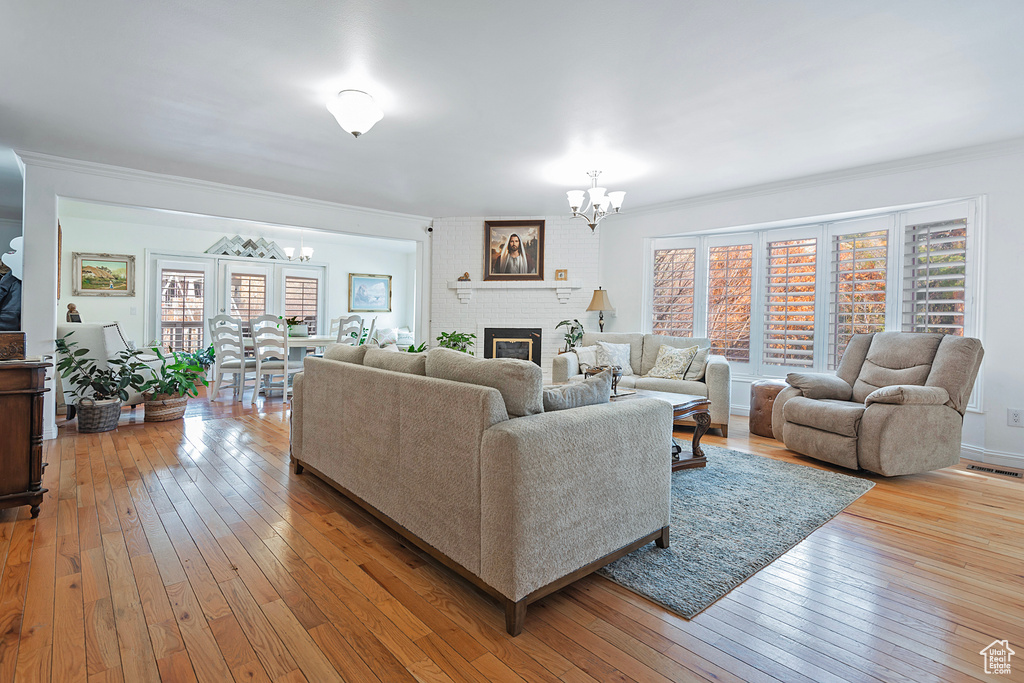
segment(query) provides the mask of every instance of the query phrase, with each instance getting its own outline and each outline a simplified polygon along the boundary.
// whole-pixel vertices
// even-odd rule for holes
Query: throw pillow
[[[630,376],[634,374],[630,362],[631,348],[630,344],[614,344],[598,341],[597,366],[620,366],[623,376]]]
[[[376,340],[379,346],[382,347],[392,344],[397,344],[398,340],[398,331],[393,328],[382,328],[375,333]]]
[[[578,347],[574,350],[578,358],[581,370],[587,367],[594,367],[598,365],[597,357],[599,348],[597,344],[590,346],[582,347]]]
[[[698,351],[698,347],[677,348],[669,345],[663,345],[659,348],[657,360],[646,377],[652,377],[674,379],[683,379],[686,371]]]
[[[393,345],[390,349],[370,347],[366,352],[363,364],[367,366],[397,372],[420,375],[426,375],[425,367],[426,353],[414,353],[400,352]]]
[[[332,360],[352,363],[362,365],[364,362],[364,357],[369,347],[364,345],[360,346],[354,346],[346,344],[332,344],[327,347],[324,354],[324,358]]]
[[[813,399],[830,399],[847,401],[851,399],[853,391],[851,386],[844,380],[837,376],[821,373],[789,373],[786,378],[788,384],[800,390],[805,397]]]
[[[610,371],[606,370],[596,375],[583,381],[543,389],[544,412],[563,410],[585,406],[606,403],[610,402],[612,376]]]
[[[695,381],[704,380],[708,358],[710,354],[710,347],[701,347],[697,352],[686,371],[684,375],[684,380]]]
[[[445,348],[434,348],[427,353],[426,376],[495,388],[501,393],[508,415],[518,417],[544,412],[542,397],[543,373],[539,366],[529,361],[508,358],[490,359],[480,359],[468,354]]]

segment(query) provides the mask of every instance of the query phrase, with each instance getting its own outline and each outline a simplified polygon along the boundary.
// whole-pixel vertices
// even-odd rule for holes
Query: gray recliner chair
[[[963,418],[984,352],[980,339],[941,334],[887,332],[852,336],[835,375],[816,373],[792,373],[786,377],[789,386],[776,397],[772,416],[773,435],[793,451],[851,469],[865,469],[888,477],[929,471],[956,464],[960,457]]]

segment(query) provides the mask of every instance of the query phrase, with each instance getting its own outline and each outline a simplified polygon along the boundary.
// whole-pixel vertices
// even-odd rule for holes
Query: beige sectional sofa
[[[417,355],[341,345],[330,347],[323,358],[306,357],[304,372],[295,376],[290,453],[298,474],[307,468],[452,569],[504,603],[508,633],[516,636],[522,627],[526,605],[651,540],[668,545],[672,406],[656,399],[604,404],[543,413],[541,368],[525,361],[476,359],[444,348]]]
[[[790,385],[774,401],[772,424],[773,435],[793,451],[851,469],[865,469],[888,477],[929,471],[956,464],[960,457],[963,418],[984,352],[979,339],[940,334],[885,332],[854,335],[847,346],[835,375],[816,373],[791,373],[786,379]]]
[[[600,341],[616,344],[629,344],[631,348],[630,363],[634,375],[621,377],[618,387],[644,389],[664,392],[707,396],[711,402],[710,415],[712,428],[719,428],[723,436],[727,437],[731,397],[731,376],[728,362],[723,356],[709,355],[703,378],[691,381],[650,377],[644,377],[654,366],[661,346],[666,345],[678,348],[697,346],[701,348],[710,348],[710,340],[706,338],[690,338],[634,333],[585,333],[580,346],[591,346]],[[574,352],[557,355],[553,361],[552,378],[555,383],[573,381],[581,376],[579,360]],[[679,424],[694,424],[693,419],[680,420]]]

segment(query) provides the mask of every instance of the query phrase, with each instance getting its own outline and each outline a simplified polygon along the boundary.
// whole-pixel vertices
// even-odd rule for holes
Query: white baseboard
[[[1018,469],[1024,469],[1024,454],[1018,454],[1000,451],[991,450],[987,450],[980,447],[967,444],[962,444],[961,449],[961,457],[967,459],[985,463]]]
[[[730,415],[749,416],[749,407],[745,405],[730,404]]]

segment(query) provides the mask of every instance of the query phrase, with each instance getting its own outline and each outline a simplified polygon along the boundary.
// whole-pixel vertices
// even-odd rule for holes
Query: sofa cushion
[[[786,380],[788,384],[801,390],[803,396],[813,399],[832,399],[844,401],[849,401],[852,396],[852,387],[845,381],[839,377],[822,373],[788,373]]]
[[[616,344],[600,341],[597,344],[599,348],[597,356],[598,360],[598,366],[616,366],[620,368],[623,375],[626,376],[635,374],[630,363],[630,359],[631,347],[627,344]]]
[[[673,379],[684,379],[685,373],[699,350],[697,346],[693,346],[685,348],[678,348],[668,345],[662,345],[659,349],[656,362],[646,376]]]
[[[420,375],[426,375],[426,353],[410,353],[370,347],[366,352],[363,363],[365,366],[398,372]]]
[[[711,351],[710,347],[698,347],[698,350],[685,373],[683,379],[690,381],[699,381],[704,379],[709,356]]]
[[[327,347],[324,354],[325,359],[345,362],[363,365],[365,355],[369,347],[364,345],[356,346],[345,344],[332,344]]]
[[[637,377],[633,386],[637,389],[666,392],[671,393],[695,395],[708,397],[708,387],[704,382],[690,381],[678,379],[670,379],[646,377]],[[620,380],[619,387],[624,386]]]
[[[647,375],[656,362],[658,353],[662,345],[667,345],[679,348],[685,348],[695,346],[699,348],[710,347],[710,340],[706,338],[677,337],[662,335],[646,334],[643,338],[643,351],[640,366],[640,374]]]
[[[788,424],[785,429],[785,445],[789,449],[833,464],[856,470],[859,466],[859,439],[798,424]]]
[[[544,412],[542,395],[543,375],[541,368],[532,362],[518,359],[479,359],[469,354],[443,348],[430,349],[426,356],[426,376],[495,388],[502,394],[508,414],[517,417]]]
[[[924,385],[929,375],[936,351],[944,335],[940,334],[920,333],[882,332],[874,335],[854,387],[853,399],[862,403],[868,394],[881,387],[900,384],[911,385]]]
[[[804,397],[794,397],[784,404],[784,414],[786,421],[849,437],[857,437],[859,426],[866,407],[861,403],[823,399],[812,399]],[[788,428],[785,434],[788,440],[789,433]]]
[[[585,332],[581,342],[585,346],[597,344],[598,341],[603,341],[614,344],[623,344],[628,343],[630,346],[630,366],[634,374],[640,374],[642,354],[644,341],[644,335],[639,333],[621,333]]]
[[[550,412],[610,402],[612,376],[610,371],[606,370],[582,381],[551,387],[543,388],[543,400],[545,412]]]
[[[598,365],[597,356],[599,347],[596,343],[594,345],[582,347],[577,347],[575,350],[581,369],[585,369],[584,366],[589,367],[595,367]]]

